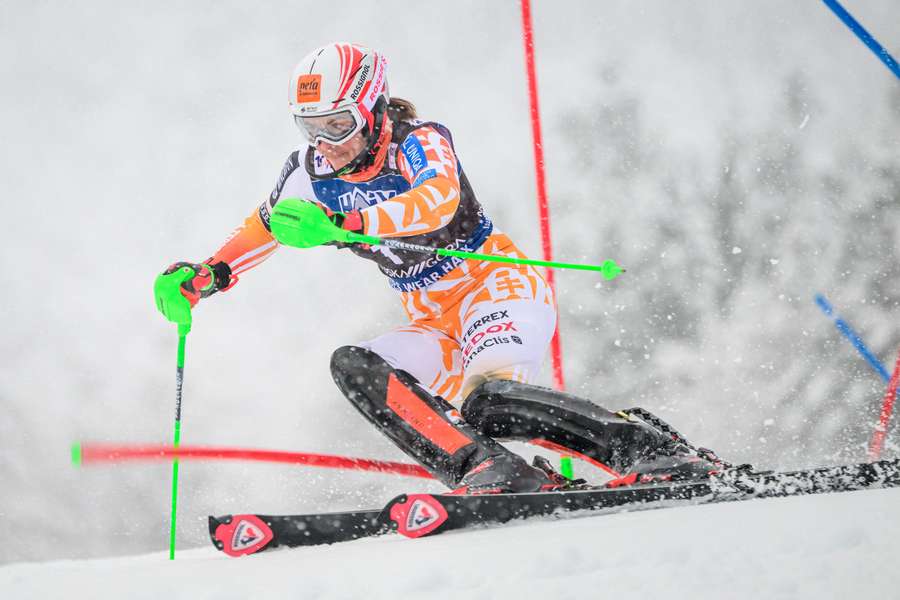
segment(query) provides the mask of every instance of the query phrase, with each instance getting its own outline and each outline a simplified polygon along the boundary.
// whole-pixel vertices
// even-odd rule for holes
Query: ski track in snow
[[[466,599],[521,598],[559,599],[614,598],[618,600],[645,598],[775,599],[782,598],[900,598],[900,514],[900,488],[807,497],[773,499],[555,520],[530,521],[499,528],[453,533],[413,541],[393,536],[321,547],[281,550],[233,560],[210,547],[181,551],[172,564],[165,553],[105,559],[12,564],[0,567],[0,589],[4,598],[183,599],[307,598],[311,599],[392,598]]]

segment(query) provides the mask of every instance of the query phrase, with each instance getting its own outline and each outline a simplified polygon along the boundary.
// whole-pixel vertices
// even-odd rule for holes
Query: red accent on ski
[[[416,538],[425,536],[433,532],[441,526],[448,518],[448,513],[442,504],[430,495],[426,494],[415,494],[407,497],[406,502],[394,504],[390,510],[390,519],[397,524],[399,533],[410,538]]]
[[[222,545],[221,550],[229,556],[237,557],[257,552],[264,548],[274,537],[270,528],[260,519],[256,516],[251,514],[234,515],[230,523],[220,525],[216,528],[215,537]]]
[[[630,473],[630,474],[608,482],[605,485],[606,488],[614,488],[636,484],[638,476],[637,473]]]

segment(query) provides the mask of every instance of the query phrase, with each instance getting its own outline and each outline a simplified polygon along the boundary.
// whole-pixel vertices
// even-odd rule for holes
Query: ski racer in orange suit
[[[537,469],[490,437],[511,430],[475,416],[464,420],[466,405],[499,406],[496,398],[528,397],[556,325],[555,299],[541,274],[532,267],[440,256],[354,244],[333,243],[375,263],[398,294],[409,322],[370,340],[337,349],[332,356],[331,371],[336,384],[359,411],[406,452],[451,488],[474,493],[537,491],[559,487],[564,481],[545,465]],[[449,129],[437,122],[418,119],[412,103],[388,96],[387,61],[381,54],[355,44],[337,43],[317,48],[297,65],[290,81],[289,100],[294,120],[309,143],[289,155],[271,194],[204,264],[177,262],[168,271],[189,265],[195,274],[181,288],[193,307],[199,299],[233,287],[240,275],[266,260],[279,246],[268,223],[274,207],[284,198],[297,198],[317,204],[340,228],[375,236],[400,239],[415,244],[524,258],[510,238],[496,227],[480,205],[457,156]],[[533,432],[524,432],[524,438],[540,437]]]

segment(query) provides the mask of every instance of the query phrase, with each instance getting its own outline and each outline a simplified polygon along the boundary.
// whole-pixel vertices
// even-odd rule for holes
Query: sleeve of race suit
[[[417,235],[437,230],[447,225],[454,216],[460,201],[460,187],[457,158],[449,141],[432,127],[422,127],[412,132],[398,148],[397,165],[402,175],[412,186],[411,190],[359,211],[363,221],[363,232],[367,235],[383,237],[400,237]]]
[[[266,260],[278,248],[278,243],[263,223],[259,208],[257,209],[228,237],[223,245],[213,256],[210,260],[211,264],[223,262],[229,265],[232,275],[236,276]]]
[[[223,262],[229,265],[232,275],[236,276],[266,260],[278,248],[278,243],[272,235],[269,227],[270,209],[281,196],[309,197],[313,195],[309,178],[302,167],[301,152],[293,152],[288,158],[283,167],[268,200],[262,203],[226,240],[222,246],[211,259],[210,263]]]

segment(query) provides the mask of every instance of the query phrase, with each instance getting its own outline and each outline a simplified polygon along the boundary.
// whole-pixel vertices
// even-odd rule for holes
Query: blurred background
[[[726,458],[771,469],[863,460],[886,386],[812,302],[820,291],[857,330],[890,372],[899,347],[900,254],[900,83],[819,1],[536,1],[532,10],[555,253],[559,260],[596,262],[613,257],[629,271],[611,284],[584,272],[557,272],[565,371],[569,389],[611,409],[640,405],[656,412],[697,443],[715,448]],[[151,289],[154,276],[174,260],[205,260],[270,191],[285,159],[302,141],[289,116],[285,94],[293,65],[317,45],[343,39],[378,48],[388,56],[391,92],[415,101],[421,115],[449,125],[468,176],[494,221],[534,257],[540,254],[528,104],[518,2],[327,3],[291,2],[60,2],[0,2],[0,184],[8,228],[2,256],[2,338],[0,342],[0,522],[15,542],[0,543],[0,562],[162,551],[168,544],[171,466],[163,463],[73,469],[68,454],[72,441],[166,443],[172,439],[177,332],[155,312]],[[305,251],[283,249],[228,292],[201,303],[187,347],[181,443],[241,446],[406,460],[343,399],[328,375],[329,353],[339,345],[368,338],[403,322],[399,303],[374,265],[325,247]],[[402,491],[439,489],[419,480],[262,464],[185,462],[181,467],[178,547],[207,545],[206,515],[233,512],[283,513],[373,506]],[[900,55],[900,6],[891,0],[846,0],[845,5],[894,56]],[[898,454],[896,418],[885,453]]]

